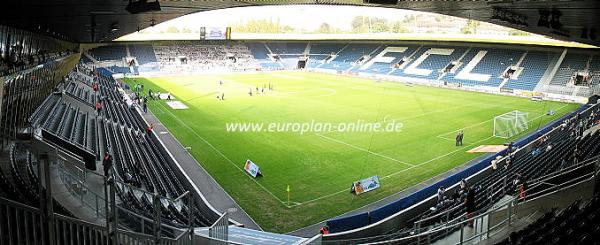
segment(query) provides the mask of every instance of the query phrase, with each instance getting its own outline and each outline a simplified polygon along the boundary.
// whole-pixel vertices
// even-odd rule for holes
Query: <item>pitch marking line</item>
[[[453,154],[457,152],[465,149],[473,145],[486,140],[487,140],[494,137],[490,135],[490,137],[477,141],[468,145],[466,145],[455,150],[445,154],[420,163],[412,166],[408,168],[400,170],[391,174],[382,177],[380,180],[387,179],[396,175],[424,165],[431,162]],[[293,205],[290,207],[293,207],[309,203],[323,199],[332,196],[345,192],[349,192],[349,188],[347,188],[334,193],[333,193],[317,198],[297,204],[298,205]],[[436,176],[432,177],[433,178]]]
[[[390,160],[408,165],[410,165],[410,167],[382,177],[381,179],[387,179],[399,174],[424,165],[431,162],[455,153],[463,149],[483,141],[493,138],[493,136],[472,143],[453,151],[418,164],[413,164],[401,161],[378,153],[372,152],[366,149],[362,148],[319,134],[317,134],[318,136],[340,143],[359,150],[365,151],[370,153]],[[342,190],[304,202],[296,202],[292,205],[288,205],[256,180],[251,178],[255,183],[281,203],[283,205],[290,208],[313,202],[339,194],[349,190],[346,188]],[[240,171],[245,174],[244,170],[237,165],[209,142],[198,134],[195,130],[173,114],[168,110],[164,110],[167,112],[181,124],[189,130],[193,132],[194,134],[208,145],[231,164],[235,166]],[[411,117],[409,117],[410,119],[419,117],[433,113],[443,111],[448,111],[457,108],[463,107],[468,105],[463,105],[444,110],[433,111],[424,113]],[[543,114],[529,121],[533,121],[545,115]],[[567,106],[565,104],[557,109],[557,111]],[[164,109],[165,106],[159,105]],[[403,120],[409,119],[407,117]],[[485,123],[483,122],[478,124]],[[473,105],[478,103],[474,103]]]
[[[208,145],[216,152],[242,172],[246,176],[246,172],[220,151],[209,142],[201,136],[192,128],[180,119],[170,112],[171,111],[166,110],[173,118],[183,126],[189,130],[200,139],[206,143]],[[290,206],[289,206],[265,187],[253,178],[249,178],[253,181],[264,190],[285,206],[289,208]],[[160,104],[159,105],[164,108],[165,107]]]
[[[481,125],[493,120],[493,118],[492,118],[479,123],[474,124],[463,128],[452,131],[438,135],[436,137],[447,140],[452,141],[456,140],[445,136],[465,129],[470,128]],[[530,120],[528,120],[528,122],[532,122],[546,115],[547,114],[542,113],[542,114]],[[566,104],[556,109],[556,111],[557,111],[561,110],[567,106]]]
[[[388,114],[382,119],[375,122],[386,122],[386,120],[396,120],[401,122],[425,116],[436,113],[445,112],[465,107],[470,106],[481,104],[482,103],[473,103],[471,104],[467,104],[459,105],[447,108],[430,111],[415,115],[409,117],[388,119],[390,118],[387,117],[391,116]],[[324,135],[334,133],[340,131],[329,131],[331,132],[327,132],[323,133]]]
[[[493,138],[492,136],[486,138],[466,145],[460,148],[440,156],[431,159],[421,163],[417,164],[405,169],[403,169],[383,177],[380,179],[387,179],[389,178],[423,165],[450,155],[467,148],[480,142]],[[290,207],[293,207],[317,201],[326,198],[348,191],[348,188],[323,196],[307,201],[295,204]],[[371,153],[376,154],[365,149],[354,146],[342,141],[337,142],[341,143],[360,150],[366,151]],[[339,141],[323,135],[317,134],[317,135],[332,140]],[[491,119],[474,125],[468,126],[470,127],[479,125],[491,120]],[[543,114],[529,121],[533,121],[543,116]],[[557,111],[567,106],[565,104],[557,109]],[[440,138],[450,140],[450,139],[442,137],[438,136]],[[447,134],[458,131],[458,130],[447,133]],[[431,112],[423,113],[424,114],[428,114]],[[418,117],[423,115],[415,115]]]
[[[391,157],[378,153],[371,151],[367,149],[350,144],[343,141],[339,140],[317,133],[316,134],[316,135],[331,141],[348,146],[355,149],[369,153],[386,159],[403,164],[411,166],[415,166],[415,165],[410,163],[395,159]]]
[[[424,165],[431,162],[453,154],[457,152],[465,149],[480,142],[493,138],[492,136],[486,138],[472,143],[459,148],[455,150],[440,156],[431,159],[421,163],[417,164],[405,169],[403,169],[388,175],[382,177],[381,180],[390,178],[399,174]],[[293,207],[313,202],[339,194],[345,192],[349,192],[348,188],[341,190],[324,196],[300,203],[291,206]],[[567,106],[564,105],[557,109],[557,111]],[[533,121],[540,117],[544,115],[543,113],[542,115],[529,121]],[[432,177],[433,179],[439,175]],[[489,121],[491,120],[486,120]]]
[[[436,137],[445,139],[449,139],[450,140],[450,138],[445,137],[445,135],[451,134],[459,131],[462,130],[475,127],[493,120],[494,119],[487,119],[489,120],[482,121],[482,122],[467,126],[467,127],[462,128],[452,131],[441,134],[436,136]],[[451,139],[451,140],[455,140],[453,139]]]

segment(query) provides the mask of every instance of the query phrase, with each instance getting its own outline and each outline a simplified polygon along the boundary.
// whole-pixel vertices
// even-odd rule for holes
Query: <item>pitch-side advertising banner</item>
[[[353,189],[353,193],[357,195],[376,189],[380,187],[380,184],[378,176],[373,176],[368,178],[354,182],[352,186]]]
[[[252,177],[256,178],[260,173],[260,169],[259,166],[254,163],[250,160],[246,160],[245,166],[244,167],[245,171],[249,173]]]

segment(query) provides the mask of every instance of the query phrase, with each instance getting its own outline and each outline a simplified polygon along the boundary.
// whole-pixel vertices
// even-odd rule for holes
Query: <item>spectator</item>
[[[147,113],[147,101],[145,100],[144,99],[142,105],[144,113]]]
[[[560,166],[560,170],[564,169],[566,166],[568,161],[568,157],[566,154],[562,159]]]
[[[465,200],[466,218],[469,219],[468,224],[469,227],[473,227],[473,219],[470,219],[473,217],[473,213],[476,211],[475,198],[475,191],[470,188],[468,188],[467,191],[466,199]]]
[[[491,161],[491,165],[492,169],[493,170],[495,171],[497,168],[497,166],[498,160],[499,162],[502,157],[503,156],[497,156],[496,158]]]
[[[438,200],[438,204],[443,202],[445,198],[444,199],[444,194],[445,190],[443,186],[442,186],[438,188],[437,196]]]
[[[463,191],[467,189],[468,186],[466,181],[465,179],[461,179],[460,184],[461,191],[462,189]]]
[[[509,169],[512,165],[513,160],[514,156],[514,153],[511,153],[511,155],[510,153],[506,159],[505,165],[505,169]]]
[[[109,176],[110,170],[112,167],[112,158],[109,153],[110,152],[105,152],[103,159],[103,166],[104,174],[107,178]]]
[[[512,153],[514,145],[514,142],[511,141],[508,145],[507,148],[507,152],[508,154]]]
[[[151,122],[150,124],[147,128],[147,133],[150,134],[152,133],[154,126],[153,122],[152,124]]]
[[[540,148],[539,147],[535,147],[535,149],[531,152],[533,153],[531,153],[533,157],[534,157],[538,155],[539,155],[540,151]]]
[[[573,160],[574,164],[578,164],[581,159],[581,153],[576,146],[575,149],[573,151]]]
[[[97,115],[100,115],[102,108],[103,107],[102,102],[99,101],[97,102],[95,108],[96,106]]]
[[[133,177],[129,172],[126,172],[125,175],[125,180],[124,180],[126,184],[130,184],[132,185],[134,184]]]
[[[512,190],[516,190],[519,186],[521,184],[521,180],[522,176],[520,173],[516,173],[512,183]]]
[[[322,227],[319,232],[323,235],[330,234],[330,233],[329,229],[327,225],[326,225]]]
[[[520,201],[524,201],[525,199],[525,195],[527,184],[527,180],[525,175],[521,181],[521,182],[518,186],[519,199]]]

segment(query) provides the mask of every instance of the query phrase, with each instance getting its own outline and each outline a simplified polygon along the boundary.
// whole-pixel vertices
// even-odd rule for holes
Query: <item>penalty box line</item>
[[[410,165],[410,167],[398,171],[382,177],[381,179],[386,179],[410,170],[414,168],[419,167],[436,160],[455,153],[460,150],[485,140],[492,138],[493,136],[480,140],[445,154],[431,159],[427,161],[417,164],[413,164],[401,161],[396,159],[355,146],[323,135],[317,134],[318,136],[344,144],[353,148],[368,152],[375,155],[394,161],[408,165]],[[348,191],[347,188],[333,193],[303,202],[296,202],[292,205],[289,205],[274,194],[259,182],[254,179],[250,179],[253,181],[264,190],[286,207],[290,208],[313,202],[339,194]],[[245,174],[244,170],[242,169],[209,142],[198,134],[195,130],[173,114],[168,110],[164,110],[174,118],[181,124],[191,131],[220,155],[239,170]],[[432,111],[415,116],[417,117],[441,111]],[[532,121],[543,116],[543,114],[531,120]],[[564,105],[557,109],[558,111],[567,105]],[[464,106],[458,106],[448,110],[463,107]],[[447,110],[441,110],[446,112]],[[160,106],[164,108],[161,104]],[[483,122],[478,124],[485,123]]]
[[[425,112],[407,117],[393,118],[388,118],[389,114],[387,115],[382,119],[375,122],[376,123],[386,122],[388,120],[397,120],[401,122],[418,118],[432,114],[446,112],[471,106],[483,104],[484,103],[472,103],[470,104],[463,104],[447,108],[441,109]],[[338,132],[340,131],[332,131],[330,132],[325,132],[321,134],[324,135]]]
[[[376,152],[371,151],[367,149],[350,144],[346,142],[329,137],[318,133],[314,134],[330,141],[345,145],[352,148],[369,153],[386,159],[403,164],[411,166],[415,166],[415,164],[410,163],[393,158]]]
[[[170,112],[171,111],[166,110],[174,119],[187,129],[191,131],[194,135],[200,139],[208,145],[216,152],[231,164],[233,165],[245,175],[246,175],[246,172],[241,168],[214,146],[209,142],[201,136],[192,128],[180,119]],[[277,200],[282,204],[288,208],[292,207],[279,198],[260,183],[256,180],[253,178],[249,178],[253,181],[265,191],[275,198]],[[160,106],[164,108],[161,104]]]
[[[382,177],[380,180],[387,179],[402,173],[424,165],[434,161],[453,154],[480,142],[493,138],[493,136],[489,137],[464,146],[445,154],[436,157],[420,163],[412,166],[408,168],[404,169],[398,171]],[[336,192],[323,196],[307,201],[295,204],[290,206],[291,207],[299,206],[305,204],[313,202],[339,194],[345,192],[349,192],[349,191],[348,187],[344,189]],[[430,178],[428,179],[434,178],[444,173],[441,173],[437,175]]]
[[[486,140],[493,138],[494,136],[489,137],[485,138],[472,143],[468,144],[450,152],[428,160],[405,169],[403,169],[388,175],[382,177],[381,180],[390,178],[399,174],[421,166],[434,161],[453,154],[457,152],[472,146]],[[304,202],[298,203],[290,206],[292,207],[299,206],[305,204],[317,201],[326,198],[345,192],[349,191],[347,188],[342,190]],[[545,115],[543,114],[529,121],[533,121]],[[567,106],[565,104],[557,109],[557,111]],[[431,178],[438,177],[441,173]],[[485,122],[481,122],[480,125]],[[319,135],[323,138],[324,136]],[[491,120],[486,120],[489,121]]]
[[[459,131],[481,125],[493,120],[493,118],[472,125],[452,131],[440,134],[435,137],[437,137],[442,139],[454,141],[455,139],[447,137],[446,136],[446,135],[455,133]],[[528,122],[532,122],[546,115],[543,112],[542,114],[530,120],[528,120]],[[566,104],[556,109],[558,111],[566,107],[567,106]]]

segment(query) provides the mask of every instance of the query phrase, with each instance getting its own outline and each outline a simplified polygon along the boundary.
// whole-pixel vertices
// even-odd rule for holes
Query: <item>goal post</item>
[[[494,117],[494,123],[493,136],[501,138],[509,138],[519,134],[520,133],[525,131],[529,128],[528,119],[528,113],[516,110]]]

